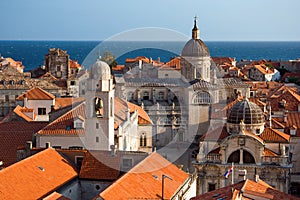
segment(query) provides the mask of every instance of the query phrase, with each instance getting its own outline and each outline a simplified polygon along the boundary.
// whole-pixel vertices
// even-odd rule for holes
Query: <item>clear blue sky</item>
[[[136,28],[151,27],[161,27],[175,30],[189,36],[193,23],[194,14],[198,16],[198,25],[200,29],[202,39],[208,41],[240,40],[245,41],[300,41],[300,28],[299,24],[300,14],[300,0],[179,0],[152,0],[150,1],[142,0],[35,0],[2,0],[0,4],[1,8],[0,17],[1,21],[0,40],[103,40],[121,32]]]

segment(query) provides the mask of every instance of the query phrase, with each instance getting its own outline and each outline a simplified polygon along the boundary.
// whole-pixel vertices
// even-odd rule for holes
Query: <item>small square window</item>
[[[46,108],[38,108],[38,115],[46,115]]]

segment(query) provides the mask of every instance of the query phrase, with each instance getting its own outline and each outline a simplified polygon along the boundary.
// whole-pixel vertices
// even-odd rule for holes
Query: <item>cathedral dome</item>
[[[181,54],[182,56],[193,57],[209,57],[210,55],[209,51],[207,47],[204,42],[200,39],[190,39],[185,45],[183,49]]]
[[[264,115],[260,107],[254,103],[249,101],[247,98],[235,104],[230,110],[228,115],[227,122],[233,124],[240,124],[243,119],[244,124],[260,124],[264,123],[265,120]]]
[[[91,66],[90,71],[90,78],[98,80],[106,80],[110,79],[111,74],[109,65],[105,62],[100,60],[101,59],[97,59],[97,61]]]

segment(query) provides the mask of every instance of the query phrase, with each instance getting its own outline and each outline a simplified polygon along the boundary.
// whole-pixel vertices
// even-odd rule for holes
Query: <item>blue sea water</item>
[[[21,61],[25,67],[25,71],[28,71],[40,65],[44,64],[44,58],[50,48],[59,48],[67,51],[71,59],[76,60],[82,64],[89,65],[89,62],[84,62],[87,55],[103,54],[104,51],[109,51],[116,55],[117,61],[120,64],[124,64],[125,58],[132,58],[138,56],[144,56],[151,57],[154,59],[160,58],[160,60],[165,62],[169,60],[170,58],[180,54],[185,42],[109,42],[101,43],[97,41],[0,41],[0,54],[4,57],[12,57],[13,59]],[[263,59],[270,60],[288,60],[300,58],[300,42],[215,42],[210,41],[205,42],[208,47],[212,57],[225,57],[223,56],[235,57],[238,61],[242,59],[251,60],[259,60]],[[91,53],[90,53],[93,49],[95,50]]]

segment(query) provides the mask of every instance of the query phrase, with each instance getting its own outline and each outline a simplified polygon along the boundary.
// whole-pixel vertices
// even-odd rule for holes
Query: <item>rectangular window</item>
[[[76,83],[75,81],[70,81],[70,85],[74,86]]]
[[[76,122],[75,124],[75,128],[78,129],[82,129],[83,127],[83,123],[81,122]]]
[[[99,123],[96,123],[96,129],[99,129]]]
[[[97,135],[96,139],[96,143],[99,143],[99,137]]]
[[[46,115],[46,108],[40,108],[39,106],[38,111],[38,115]]]

